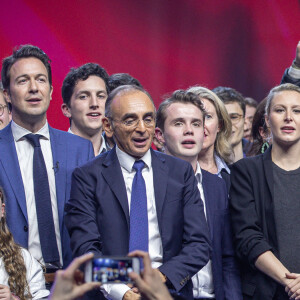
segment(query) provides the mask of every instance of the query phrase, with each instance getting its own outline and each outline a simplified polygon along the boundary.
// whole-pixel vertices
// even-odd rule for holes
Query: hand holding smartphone
[[[97,256],[99,257],[94,257],[91,261],[87,262],[85,268],[85,282],[101,282],[102,284],[109,283],[131,283],[132,281],[128,275],[129,273],[133,271],[140,275],[140,262],[139,258],[135,257],[117,257],[101,256]]]

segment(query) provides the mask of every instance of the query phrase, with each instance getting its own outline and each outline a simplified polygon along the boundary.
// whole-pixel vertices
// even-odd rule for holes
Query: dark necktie
[[[130,252],[134,250],[142,250],[148,252],[148,224],[147,201],[146,188],[144,179],[142,175],[142,170],[145,164],[142,160],[139,160],[134,163],[133,167],[136,171],[133,181],[132,186],[131,196],[130,213],[130,229],[129,250]]]
[[[42,136],[38,134],[27,134],[25,137],[32,145],[34,148],[33,161],[33,173],[34,189],[38,227],[42,253],[45,263],[54,263],[60,261],[56,238],[55,231],[53,216],[50,193],[47,171],[44,159],[39,140]]]

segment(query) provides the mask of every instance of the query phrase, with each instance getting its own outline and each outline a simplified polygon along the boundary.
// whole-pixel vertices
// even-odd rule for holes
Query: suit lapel
[[[263,161],[265,176],[272,199],[273,199],[273,185],[274,187],[273,178],[273,171],[271,154],[272,145],[271,147],[267,149],[267,150],[263,156]]]
[[[153,181],[155,197],[156,209],[157,212],[158,224],[161,232],[162,218],[162,211],[166,193],[168,176],[168,172],[169,170],[164,158],[162,157],[158,157],[158,156],[151,148],[152,159],[153,177]]]
[[[25,194],[22,177],[16,150],[15,144],[12,133],[11,128],[11,123],[1,131],[0,134],[0,147],[1,151],[0,160],[9,182],[15,196],[18,202],[22,212],[28,222],[27,211]]]
[[[107,154],[107,156],[102,164],[103,164],[102,174],[104,178],[110,187],[112,191],[118,200],[121,206],[126,218],[129,231],[129,223],[130,225],[129,216],[129,209],[126,189],[124,179],[118,158],[116,152],[116,146]]]
[[[68,158],[67,143],[63,143],[62,136],[56,133],[54,129],[49,126],[50,139],[51,147],[53,162],[55,177],[56,192],[57,204],[59,220],[60,230],[62,235],[64,208],[65,202],[67,198],[67,181],[66,183],[67,171],[63,173],[63,170],[68,170]]]
[[[215,196],[212,192],[213,190],[214,192],[214,187],[212,186],[206,173],[201,170],[202,174],[202,186],[204,194],[206,210],[206,216],[209,229],[211,237],[212,240],[213,236],[213,224],[212,226],[213,218],[213,206],[212,208],[213,203],[212,202]]]

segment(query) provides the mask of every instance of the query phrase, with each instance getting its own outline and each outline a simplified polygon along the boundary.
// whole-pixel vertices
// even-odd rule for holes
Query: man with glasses
[[[224,103],[232,123],[232,127],[231,144],[234,154],[234,162],[235,162],[245,157],[250,145],[249,141],[243,138],[244,133],[245,111],[245,101],[243,96],[239,92],[232,88],[226,87],[221,87],[221,86],[214,89],[213,90]]]
[[[1,82],[0,85],[0,130],[7,126],[8,124],[11,120],[11,115],[10,108],[4,97],[3,91],[3,87]]]
[[[191,165],[186,162],[150,149],[155,129],[155,109],[153,101],[148,93],[141,87],[125,85],[119,87],[110,93],[106,102],[103,124],[106,135],[114,138],[116,145],[112,150],[103,154],[92,161],[74,171],[72,180],[71,197],[65,208],[66,212],[65,222],[71,237],[71,244],[73,255],[78,256],[88,252],[93,252],[100,255],[125,256],[129,251],[140,250],[148,252],[152,261],[152,267],[157,268],[162,279],[173,292],[181,293],[188,299],[193,299],[191,277],[208,262],[210,250],[208,229],[204,214],[203,206],[197,186],[197,182]],[[111,299],[140,299],[139,293],[125,285],[116,284],[105,286],[104,294]]]

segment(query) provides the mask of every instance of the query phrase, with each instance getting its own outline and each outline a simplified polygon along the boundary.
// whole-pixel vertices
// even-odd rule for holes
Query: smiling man
[[[194,299],[223,299],[238,300],[242,299],[239,275],[238,269],[235,261],[229,219],[227,193],[225,182],[219,177],[201,169],[198,160],[198,155],[201,150],[204,138],[204,129],[205,111],[202,103],[200,99],[196,94],[182,90],[176,90],[172,96],[161,103],[157,113],[157,120],[156,137],[164,146],[166,153],[182,159],[190,163],[193,167],[198,184],[198,188],[204,205],[205,213],[212,241],[212,253],[211,260],[192,278]],[[198,219],[201,223],[201,214]]]
[[[49,284],[53,281],[55,270],[67,265],[71,260],[71,253],[68,234],[64,226],[63,215],[64,204],[69,196],[71,175],[74,168],[93,157],[92,143],[79,137],[51,128],[48,124],[46,114],[51,100],[53,92],[50,59],[40,48],[30,45],[25,45],[14,51],[12,55],[3,60],[1,75],[5,96],[12,108],[12,122],[0,132],[0,184],[3,188],[7,196],[6,211],[8,225],[17,243],[28,249],[31,254],[44,266],[47,273],[46,280]]]
[[[63,103],[61,108],[64,115],[70,119],[70,127],[69,132],[90,140],[93,144],[95,156],[109,150],[102,135],[102,119],[104,115],[105,103],[109,92],[108,81],[109,77],[105,69],[94,63],[88,63],[76,68],[72,68],[63,81],[62,92]]]
[[[141,87],[125,85],[117,88],[108,97],[105,108],[106,116],[103,121],[106,135],[114,138],[116,145],[112,150],[103,154],[84,166],[75,170],[73,174],[71,198],[66,207],[66,224],[71,236],[73,254],[77,256],[87,252],[94,252],[101,255],[113,255],[122,256],[131,251],[139,249],[148,252],[151,258],[153,267],[159,270],[162,278],[173,292],[185,294],[186,299],[193,299],[191,277],[208,262],[210,249],[208,231],[194,173],[190,164],[167,155],[154,151],[150,148],[153,138],[155,127],[155,107],[149,94]],[[111,299],[139,299],[140,295],[125,285],[114,285],[105,287],[105,295]]]

